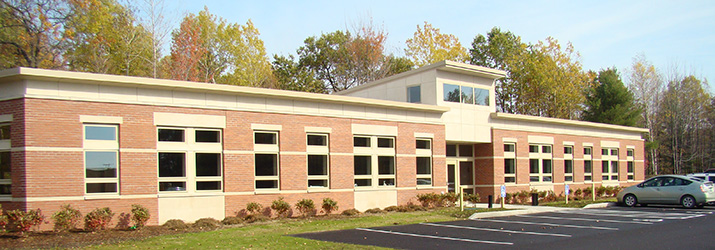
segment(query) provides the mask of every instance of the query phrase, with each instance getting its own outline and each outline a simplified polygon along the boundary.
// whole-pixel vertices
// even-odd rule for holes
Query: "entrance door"
[[[474,165],[473,161],[465,160],[447,159],[448,179],[448,192],[457,192],[456,187],[465,186],[464,191],[466,193],[472,194],[474,185]]]
[[[452,160],[448,160],[447,162],[448,176],[447,174],[448,180],[448,192],[456,192],[454,188],[460,184],[456,183],[459,179],[455,178],[457,174],[458,169],[456,167],[456,161]]]

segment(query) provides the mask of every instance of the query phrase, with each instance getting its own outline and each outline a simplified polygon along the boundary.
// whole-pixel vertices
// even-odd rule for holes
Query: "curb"
[[[586,209],[601,208],[613,207],[617,206],[617,203],[615,202],[604,202],[602,203],[596,203],[587,205],[584,207],[582,208]]]
[[[491,218],[494,217],[504,217],[509,216],[530,214],[539,213],[559,211],[570,210],[577,210],[582,208],[574,208],[552,207],[535,207],[533,208],[513,208],[514,210],[501,211],[495,212],[485,212],[475,213],[470,216],[469,219]]]

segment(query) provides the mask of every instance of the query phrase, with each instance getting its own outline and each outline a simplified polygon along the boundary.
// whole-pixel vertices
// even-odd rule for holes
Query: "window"
[[[552,161],[553,157],[551,152],[552,146],[550,145],[546,145],[533,144],[529,145],[530,149],[529,157],[530,161],[530,182],[552,182],[552,169],[553,171]],[[542,150],[539,154],[539,147]]]
[[[183,192],[187,193],[221,191],[223,187],[223,164],[221,130],[217,129],[182,128],[158,128],[157,135],[158,179],[160,192]]]
[[[618,181],[619,162],[618,155],[618,148],[603,148],[602,151],[603,154],[601,159],[602,161],[602,181]],[[608,154],[610,151],[610,155]]]
[[[459,162],[460,172],[460,185],[465,185],[469,186],[474,185],[474,180],[475,176],[474,169],[474,165],[472,161],[461,161]]]
[[[574,157],[573,154],[573,146],[568,145],[570,146],[564,146],[564,181],[567,182],[573,182],[574,176],[573,165],[573,161]]]
[[[411,103],[420,103],[421,101],[421,89],[419,85],[415,86],[412,86],[407,88],[407,101]]]
[[[254,151],[255,185],[255,189],[279,189],[279,173],[280,169],[279,154],[279,136],[277,131],[254,131]]]
[[[634,149],[630,148],[628,149],[627,150],[627,154],[626,158],[627,162],[627,180],[631,181],[635,179],[634,176],[635,170],[634,153]]]
[[[394,142],[396,138],[392,137],[364,136],[354,136],[354,142],[360,141],[360,145],[374,145],[372,146],[366,146],[354,147],[354,169],[355,187],[394,187],[396,184],[395,174],[396,170]]]
[[[447,144],[446,147],[446,156],[455,157],[457,156],[457,145]]]
[[[10,137],[11,127],[9,123],[0,123],[0,143],[0,152],[0,196],[11,195],[11,166]]]
[[[584,164],[584,181],[592,181],[592,169],[593,165],[592,158],[592,147],[588,146],[590,147],[584,147],[584,154],[583,158]]]
[[[485,89],[449,84],[443,84],[444,101],[451,102],[480,105],[485,106],[489,106],[489,90]]]
[[[309,189],[320,188],[329,188],[329,159],[328,134],[307,134],[307,147],[308,187]]]
[[[453,102],[460,102],[460,97],[461,97],[460,93],[460,89],[458,85],[447,84],[443,84],[443,87],[444,101]]]
[[[90,194],[119,194],[118,186],[119,178],[119,162],[118,151],[119,147],[118,138],[118,127],[114,125],[84,124],[84,155],[85,177],[85,193]]]
[[[516,160],[515,147],[515,143],[505,143],[504,146],[504,183],[516,183]]]
[[[431,146],[432,142],[431,139],[426,139],[416,138],[416,181],[417,185],[430,186],[432,185],[432,155]]]
[[[459,149],[459,157],[472,157],[473,155],[473,146],[471,145],[458,145]]]
[[[370,137],[354,137],[354,147],[371,147],[371,141]]]

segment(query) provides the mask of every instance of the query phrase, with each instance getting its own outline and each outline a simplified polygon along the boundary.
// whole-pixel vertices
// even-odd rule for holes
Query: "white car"
[[[678,175],[663,175],[651,178],[637,185],[628,187],[618,193],[617,197],[618,203],[628,206],[634,206],[638,204],[679,204],[686,208],[701,207],[708,203],[715,202],[715,185],[710,181],[705,181],[698,178]]]

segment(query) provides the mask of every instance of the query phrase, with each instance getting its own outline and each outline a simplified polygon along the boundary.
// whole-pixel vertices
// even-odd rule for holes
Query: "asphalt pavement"
[[[715,249],[711,239],[715,232],[715,207],[709,206],[702,209],[685,209],[675,206],[621,207],[600,204],[601,208],[582,209],[566,208],[519,206],[506,207],[514,210],[473,214],[471,219],[436,223],[425,223],[385,227],[365,228],[294,235],[294,236],[319,240],[404,249],[480,248],[497,249],[506,248],[517,249],[635,249]]]

